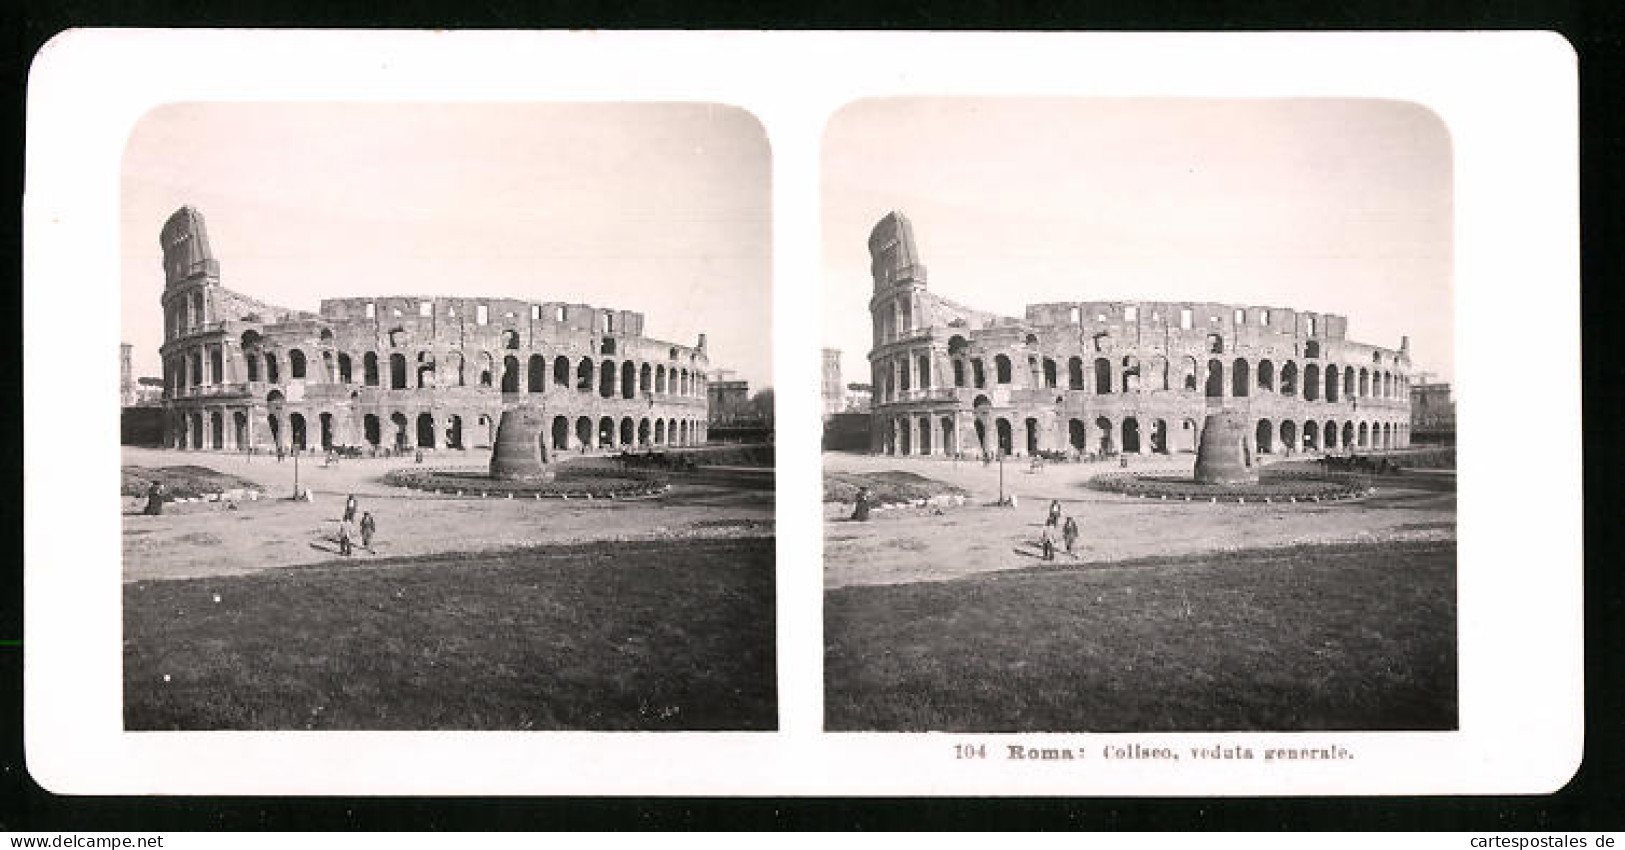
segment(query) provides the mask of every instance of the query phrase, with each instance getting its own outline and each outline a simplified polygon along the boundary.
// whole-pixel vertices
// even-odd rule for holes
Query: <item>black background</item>
[[[0,503],[8,557],[0,558],[0,640],[20,641],[22,630],[22,315],[21,212],[25,95],[29,62],[48,38],[69,27],[182,27],[736,29],[1082,30],[1098,31],[1539,29],[1560,32],[1575,46],[1580,67],[1583,368],[1586,470],[1586,756],[1576,778],[1555,796],[1511,797],[1121,800],[1113,799],[731,799],[115,798],[55,796],[37,787],[26,771],[22,743],[22,650],[17,645],[0,645],[0,829],[146,832],[210,830],[899,829],[1409,830],[1538,831],[1625,830],[1625,627],[1625,563],[1619,544],[1621,388],[1625,388],[1625,360],[1603,345],[1621,325],[1625,100],[1621,95],[1625,5],[1619,2],[1268,2],[1222,11],[1148,0],[1077,4],[1004,0],[766,3],[761,0],[521,3],[516,0],[287,2],[255,0],[221,3],[148,0],[23,0],[0,9],[0,32],[6,39],[0,101],[6,125],[1,215],[14,237],[3,243],[6,302],[0,312],[0,389],[12,403],[0,419],[0,446],[12,495]],[[1543,431],[1539,387],[1505,387],[1501,413],[1519,419],[1528,441],[1505,447],[1508,463],[1539,462],[1542,440],[1564,438]],[[1528,327],[1505,328],[1505,356],[1545,358],[1552,371],[1573,368],[1563,357],[1546,355],[1539,344],[1544,313],[1531,306]],[[1508,490],[1499,497],[1532,504],[1542,497]],[[1540,581],[1540,564],[1528,564],[1526,581]],[[34,357],[49,354],[48,340],[35,340]]]

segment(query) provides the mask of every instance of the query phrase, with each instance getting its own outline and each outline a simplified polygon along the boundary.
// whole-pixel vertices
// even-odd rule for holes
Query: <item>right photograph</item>
[[[1452,158],[1449,130],[1431,111],[1410,102],[1372,99],[1139,99],[906,97],[855,101],[829,120],[822,149],[823,429],[825,728],[830,731],[1061,732],[1378,731],[1458,729],[1458,678]]]

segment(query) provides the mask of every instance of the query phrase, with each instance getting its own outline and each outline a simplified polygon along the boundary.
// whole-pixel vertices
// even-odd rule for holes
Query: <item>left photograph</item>
[[[397,103],[178,103],[155,108],[136,123],[124,154],[121,190],[121,379],[124,727],[128,730],[477,730],[744,731],[777,729],[769,141],[755,117],[736,107],[699,103],[419,104]]]

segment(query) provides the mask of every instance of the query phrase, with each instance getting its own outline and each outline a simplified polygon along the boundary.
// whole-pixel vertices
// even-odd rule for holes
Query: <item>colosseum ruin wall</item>
[[[1196,451],[1205,414],[1218,410],[1240,411],[1249,421],[1254,449],[1262,453],[1396,449],[1409,444],[1411,363],[1407,337],[1394,349],[1349,340],[1346,317],[1291,308],[1192,302],[1090,301],[1033,304],[1017,319],[964,307],[931,292],[907,217],[892,211],[870,232],[873,406],[870,451],[890,454],[955,456],[999,452],[1018,457],[1053,452],[1075,456]]]
[[[704,334],[690,347],[643,336],[643,314],[576,303],[499,298],[390,296],[325,299],[315,313],[280,307],[221,287],[220,264],[211,251],[202,214],[184,206],[170,217],[161,232],[166,284],[162,297],[165,444],[174,448],[234,451],[340,448],[439,451],[491,447],[502,411],[519,405],[539,410],[547,422],[548,449],[557,452],[700,444],[707,440],[706,387],[709,364]]]

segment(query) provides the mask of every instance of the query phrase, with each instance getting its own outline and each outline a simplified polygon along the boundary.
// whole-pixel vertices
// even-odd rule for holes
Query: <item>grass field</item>
[[[826,593],[826,728],[833,730],[1039,731],[1442,730],[1457,729],[1455,543],[1431,542],[1309,547],[992,573],[951,581],[832,589]]]
[[[246,576],[133,583],[124,587],[125,725],[127,729],[396,729],[769,730],[776,728],[773,539],[594,544],[469,555],[453,554],[270,570]]]
[[[840,472],[826,472],[823,478],[823,502],[853,502],[861,486],[870,488],[872,497],[879,503],[904,503],[940,495],[966,495],[962,488],[899,469],[866,473]]]

